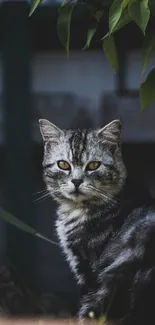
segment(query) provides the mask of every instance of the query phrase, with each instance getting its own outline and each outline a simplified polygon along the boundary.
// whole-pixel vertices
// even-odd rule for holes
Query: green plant
[[[115,34],[121,29],[125,27],[125,26],[134,22],[141,31],[143,35],[142,64],[142,73],[144,73],[148,62],[152,54],[155,50],[155,35],[151,23],[153,21],[155,14],[155,0],[64,0],[61,2],[57,25],[58,35],[61,42],[69,53],[70,35],[70,29],[72,14],[75,7],[78,3],[85,4],[89,9],[89,11],[96,21],[95,27],[88,29],[86,44],[84,49],[88,49],[95,34],[101,22],[106,20],[108,14],[108,23],[109,27],[107,32],[100,40],[106,57],[114,70],[117,71],[119,67],[117,51],[115,44]],[[155,66],[145,80],[140,86],[140,96],[141,108],[142,110],[151,103],[155,101],[155,93],[154,89],[155,79]],[[45,0],[31,0],[30,16],[31,16],[39,4]]]
[[[6,222],[28,233],[46,241],[52,243],[50,244],[58,245],[58,244],[48,238],[37,232],[36,231],[36,230],[23,222],[11,214],[5,211],[4,209],[0,208],[0,218]]]

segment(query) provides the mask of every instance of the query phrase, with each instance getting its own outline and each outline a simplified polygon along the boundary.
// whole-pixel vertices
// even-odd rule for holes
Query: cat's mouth
[[[80,189],[76,188],[74,189],[76,190],[71,191],[70,194],[73,195],[77,196],[82,195],[83,195],[83,194]]]
[[[80,202],[81,202],[85,201],[87,197],[86,196],[80,189],[77,189],[72,191],[68,194],[68,198],[73,201]]]

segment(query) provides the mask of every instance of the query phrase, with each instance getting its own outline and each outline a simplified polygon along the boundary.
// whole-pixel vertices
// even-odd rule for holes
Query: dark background
[[[34,201],[42,197],[41,193],[37,193],[45,188],[42,179],[42,163],[43,147],[38,127],[38,119],[41,117],[49,119],[60,127],[68,128],[101,126],[115,118],[121,118],[124,127],[122,135],[124,160],[128,168],[130,180],[136,185],[134,194],[146,198],[148,194],[155,198],[155,103],[141,113],[140,108],[138,91],[139,85],[155,62],[155,55],[150,61],[146,74],[141,77],[141,56],[142,36],[134,24],[125,28],[118,34],[116,39],[120,64],[120,70],[118,74],[114,74],[104,56],[99,42],[93,42],[91,50],[85,52],[81,51],[86,40],[87,28],[90,20],[85,6],[78,6],[74,13],[72,23],[70,59],[66,54],[58,39],[56,30],[58,10],[58,3],[49,1],[50,5],[40,6],[29,19],[29,6],[27,1],[3,1],[0,10],[0,202],[2,207],[33,227],[39,232],[57,242],[54,225],[55,217],[55,205],[51,199]],[[59,248],[42,240],[38,239],[0,221],[0,247],[1,265],[7,257],[18,270],[27,285],[38,293],[52,293],[59,309],[75,312],[77,306],[78,290],[72,275]],[[107,27],[106,23],[99,32],[104,36]]]

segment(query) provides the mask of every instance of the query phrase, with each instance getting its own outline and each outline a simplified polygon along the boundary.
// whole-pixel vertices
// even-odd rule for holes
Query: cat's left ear
[[[60,138],[60,136],[64,134],[62,130],[60,129],[55,125],[49,121],[45,119],[40,119],[39,122],[40,129],[43,139],[45,142],[50,141],[56,140],[56,139]]]
[[[115,120],[111,122],[97,132],[97,135],[103,138],[103,141],[108,141],[114,143],[120,143],[120,139],[121,133],[122,125],[120,120]]]

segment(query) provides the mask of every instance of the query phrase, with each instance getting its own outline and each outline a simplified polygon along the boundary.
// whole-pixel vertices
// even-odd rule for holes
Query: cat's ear
[[[122,125],[120,120],[115,120],[111,122],[97,132],[97,134],[101,137],[103,137],[103,141],[109,141],[114,143],[118,143],[120,142],[120,138],[121,134]]]
[[[62,134],[63,136],[63,131],[56,126],[52,123],[45,119],[40,119],[39,122],[40,130],[44,141],[47,142],[45,141],[50,141],[50,140],[59,138]]]

